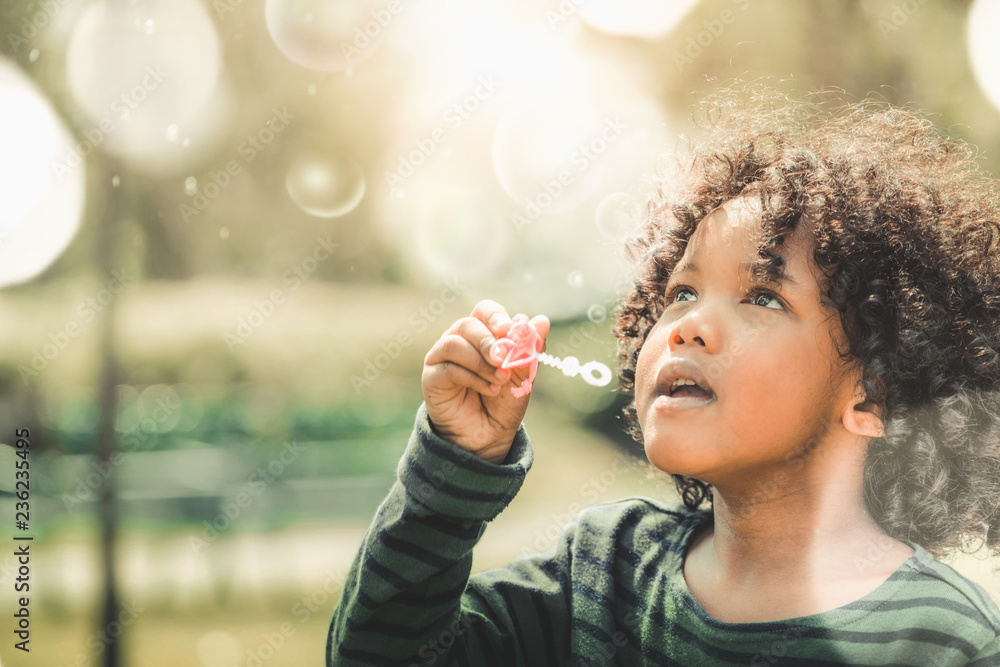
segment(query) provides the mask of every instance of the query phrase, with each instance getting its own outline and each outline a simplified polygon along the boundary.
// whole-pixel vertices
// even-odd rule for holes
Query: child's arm
[[[519,558],[507,568],[481,574],[469,581],[473,548],[488,522],[503,510],[519,489],[533,458],[530,444],[520,423],[529,399],[511,396],[509,370],[497,374],[488,354],[493,341],[506,333],[510,323],[505,310],[491,302],[480,302],[470,316],[451,326],[426,356],[423,380],[425,404],[418,412],[415,429],[398,468],[398,480],[379,509],[350,570],[331,625],[327,653],[327,665],[551,664],[568,659],[568,574],[569,532],[564,537],[551,557]],[[539,317],[533,322],[543,337],[548,332],[548,320]],[[529,369],[517,369],[514,384],[527,376]]]

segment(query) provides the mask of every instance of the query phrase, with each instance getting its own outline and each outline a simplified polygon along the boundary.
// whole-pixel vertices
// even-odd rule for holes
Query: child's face
[[[820,286],[811,269],[813,240],[803,225],[780,246],[790,280],[777,285],[752,285],[745,264],[754,260],[761,233],[759,216],[751,202],[734,199],[701,221],[665,289],[666,307],[642,347],[637,361],[635,389],[636,407],[648,459],[665,472],[687,475],[719,486],[753,479],[755,473],[763,473],[770,464],[785,462],[838,417],[853,388],[852,375],[842,373],[830,333],[844,339],[837,315],[820,304]],[[671,389],[663,366],[675,356],[696,364],[714,392],[715,400],[685,409],[676,409],[681,401],[665,398]],[[687,261],[696,264],[698,272],[680,271]]]

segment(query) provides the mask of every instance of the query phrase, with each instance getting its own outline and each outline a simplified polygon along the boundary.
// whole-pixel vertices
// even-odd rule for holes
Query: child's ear
[[[871,437],[882,437],[884,433],[883,423],[879,415],[880,411],[872,404],[859,399],[861,398],[856,396],[857,400],[850,402],[845,408],[842,421],[845,428],[850,432],[856,435]]]
[[[847,378],[850,384],[852,395],[844,407],[841,420],[844,427],[853,434],[868,437],[884,437],[884,430],[881,407],[865,400],[865,393],[860,381],[861,377],[860,369],[854,367],[848,374]]]

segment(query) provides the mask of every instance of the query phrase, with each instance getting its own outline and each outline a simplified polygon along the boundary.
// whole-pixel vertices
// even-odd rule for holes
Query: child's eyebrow
[[[676,267],[672,275],[675,275],[687,272],[696,273],[700,273],[700,269],[697,264],[690,260],[685,260]],[[778,282],[786,283],[797,286],[800,284],[793,278],[782,268],[778,276]],[[742,272],[749,272],[752,265],[749,263],[741,263],[738,268]]]

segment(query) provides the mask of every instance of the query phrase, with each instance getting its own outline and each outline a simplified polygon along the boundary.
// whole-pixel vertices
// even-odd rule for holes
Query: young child
[[[547,553],[519,556],[506,566],[469,577],[473,548],[486,526],[514,497],[532,463],[532,449],[521,423],[531,395],[515,398],[509,389],[527,378],[527,369],[503,370],[490,358],[490,346],[511,327],[505,308],[487,300],[449,328],[426,356],[422,382],[424,400],[392,490],[378,511],[345,582],[328,637],[327,665],[825,665],[1000,666],[1000,611],[986,591],[937,559],[978,539],[996,555],[1000,550],[1000,263],[997,253],[998,184],[978,171],[968,146],[940,137],[917,113],[871,102],[835,109],[744,93],[720,93],[709,104],[707,136],[658,187],[647,207],[644,230],[632,244],[640,271],[617,316],[622,386],[635,396],[626,412],[651,464],[674,477],[683,504],[633,497],[584,508]],[[550,323],[541,315],[531,321],[544,338]]]

